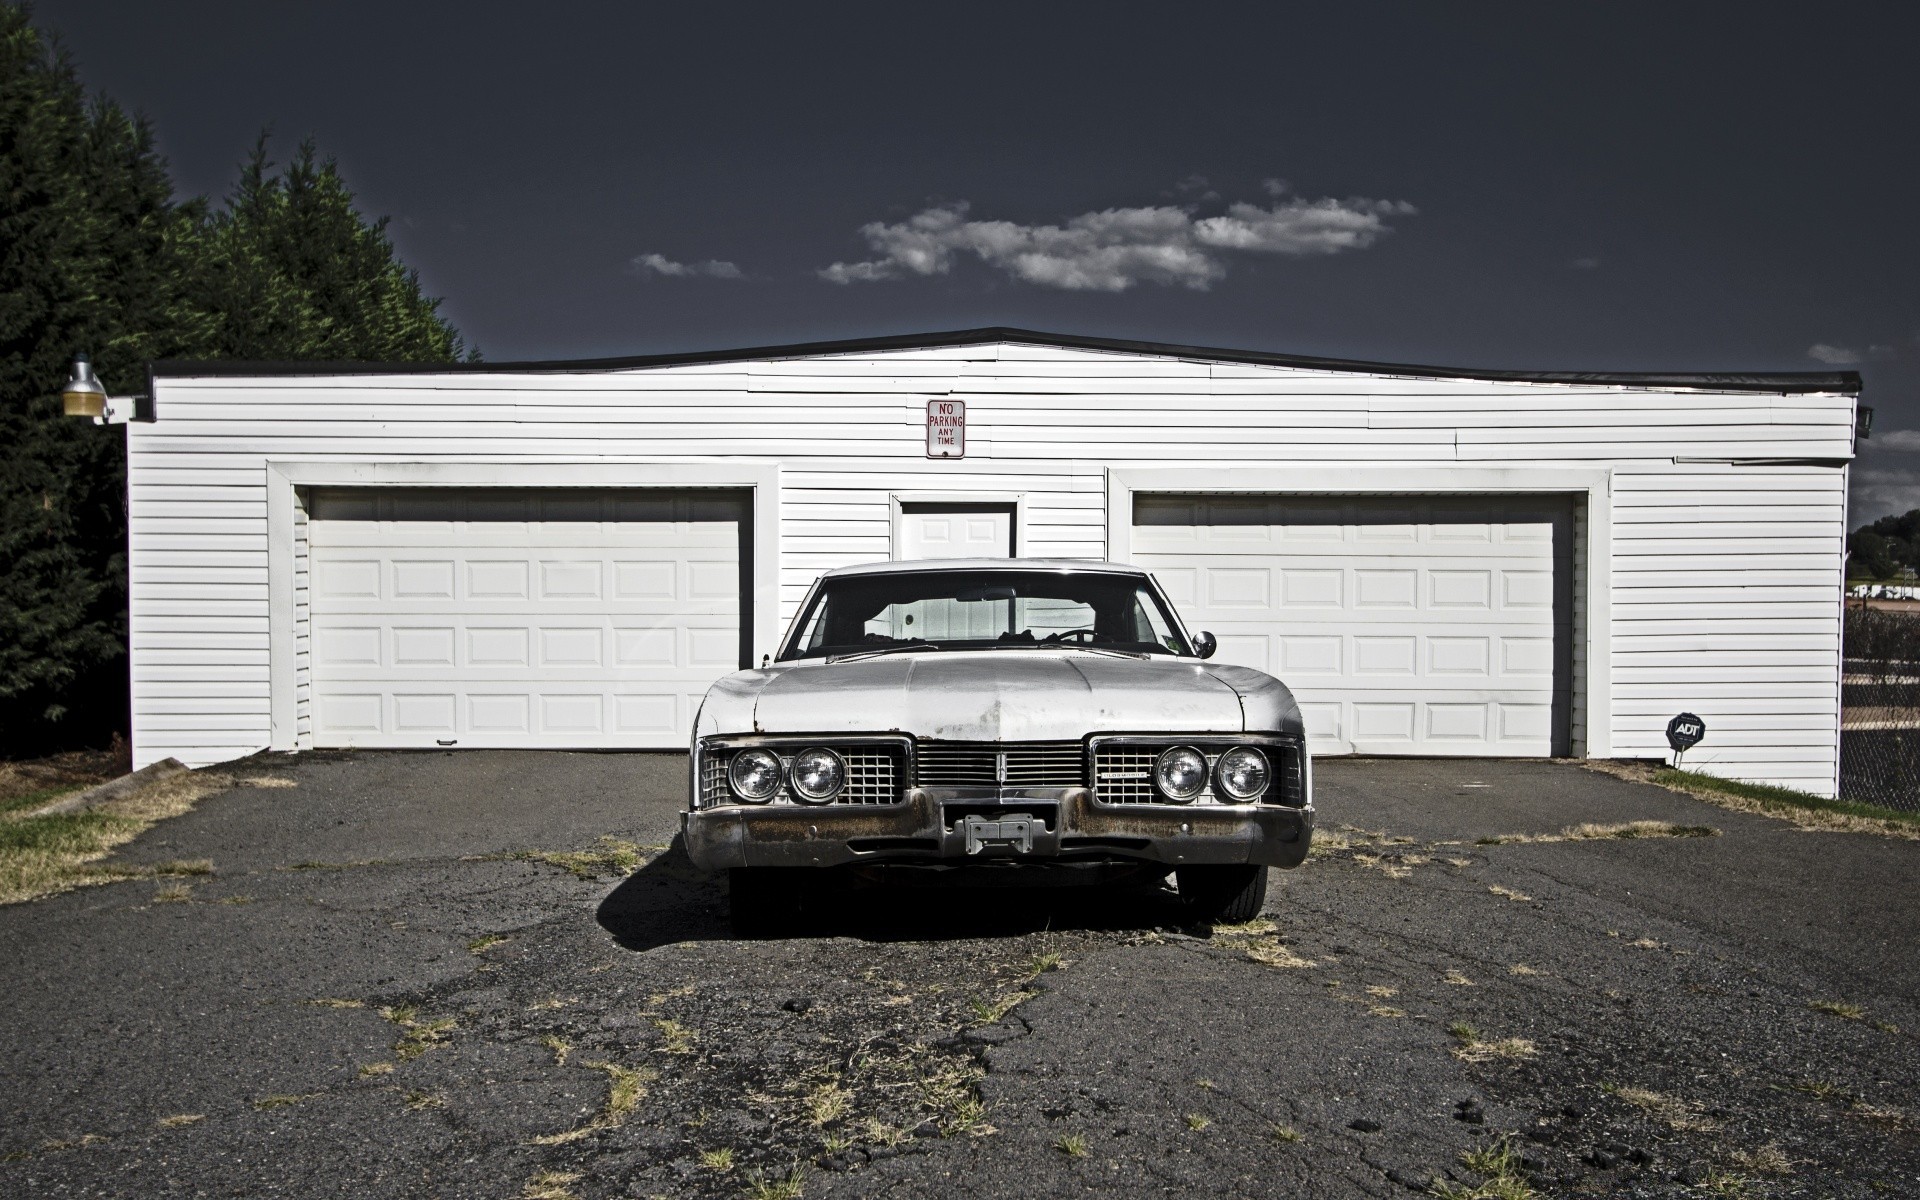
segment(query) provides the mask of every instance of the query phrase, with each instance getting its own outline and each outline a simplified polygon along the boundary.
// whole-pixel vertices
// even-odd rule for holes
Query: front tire
[[[1268,867],[1256,865],[1208,865],[1177,868],[1178,893],[1196,919],[1211,923],[1243,923],[1259,916],[1265,904],[1268,882]]]

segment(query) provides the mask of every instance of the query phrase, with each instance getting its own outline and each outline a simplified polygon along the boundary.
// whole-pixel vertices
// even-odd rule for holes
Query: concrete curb
[[[35,817],[83,811],[125,796],[152,784],[190,770],[176,758],[169,757],[132,773],[86,789],[24,813],[22,817]]]

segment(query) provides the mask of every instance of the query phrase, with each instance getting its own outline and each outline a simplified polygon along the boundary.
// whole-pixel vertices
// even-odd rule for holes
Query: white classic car
[[[1257,669],[1206,663],[1216,646],[1211,633],[1188,634],[1152,576],[1136,568],[1094,562],[996,559],[887,563],[834,570],[815,582],[773,663],[726,676],[709,689],[695,722],[685,844],[696,866],[729,870],[735,925],[751,929],[795,911],[817,873],[831,871],[882,881],[908,874],[951,882],[1109,882],[1174,873],[1181,896],[1201,919],[1247,920],[1261,911],[1269,867],[1294,868],[1306,858],[1312,830],[1311,765],[1300,710],[1284,684]]]

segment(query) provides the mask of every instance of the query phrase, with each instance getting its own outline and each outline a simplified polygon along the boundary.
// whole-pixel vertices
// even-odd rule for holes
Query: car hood
[[[898,731],[933,740],[980,741],[1068,740],[1103,731],[1225,732],[1286,729],[1298,726],[1298,710],[1282,685],[1261,672],[1176,658],[1137,658],[1076,651],[1015,650],[896,654],[837,662],[809,660],[730,675],[715,685],[702,709],[698,733],[813,733]],[[1252,715],[1242,696],[1255,700]]]

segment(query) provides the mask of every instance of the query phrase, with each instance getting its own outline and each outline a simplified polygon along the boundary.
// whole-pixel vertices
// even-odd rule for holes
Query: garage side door
[[[1571,679],[1572,510],[1570,501],[1557,497],[1282,497],[1142,495],[1136,498],[1132,557],[1159,577],[1192,629],[1211,629],[1220,639],[1219,659],[1270,671],[1289,685],[1302,705],[1316,753],[1532,756],[1566,753]]]
[[[313,735],[317,747],[403,747],[678,748],[686,744],[696,706],[713,679],[742,666],[742,564],[748,561],[746,499],[733,493],[627,489],[400,489],[320,489],[308,495]]]

